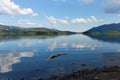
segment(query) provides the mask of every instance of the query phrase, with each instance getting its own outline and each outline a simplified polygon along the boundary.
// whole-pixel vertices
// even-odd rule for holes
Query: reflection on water
[[[77,43],[73,42],[68,45],[72,47],[72,48],[81,49],[81,50],[84,49],[89,48],[87,49],[94,50],[99,47],[102,47],[102,45],[91,44],[85,43]],[[58,44],[56,40],[52,40],[50,46],[47,48],[51,51],[52,51],[57,48],[67,48],[68,44],[69,43],[65,42],[59,43],[58,41]]]
[[[0,45],[3,45],[4,43],[5,42],[0,42]]]
[[[120,66],[120,52],[118,53],[105,53],[103,54],[105,62],[106,65],[109,66],[113,65]]]
[[[106,42],[110,42],[114,43],[112,42],[116,43],[120,43],[120,36],[107,36],[103,35],[105,36],[101,35],[96,36],[98,35],[86,35],[88,36],[94,39],[95,39]]]
[[[26,42],[22,42],[18,43],[18,46],[21,47],[29,47],[33,45],[33,43],[29,41],[24,41]]]
[[[62,36],[51,36],[53,37],[47,36],[43,37],[45,36],[39,37],[41,36],[33,37],[26,37],[14,38],[10,37],[4,38],[0,38],[0,78],[6,76],[13,80],[18,80],[22,77],[30,78],[35,77],[44,77],[53,75],[57,75],[61,74],[69,73],[76,70],[83,69],[85,68],[80,66],[82,65],[80,64],[86,64],[90,65],[90,68],[106,66],[105,65],[111,66],[112,65],[116,65],[120,66],[119,64],[120,60],[119,58],[120,56],[120,43],[112,43],[104,42],[92,39],[92,38],[79,34],[76,35]],[[47,60],[50,55],[56,54],[59,53],[67,54],[66,56],[62,56],[55,58],[51,60]],[[21,74],[21,75],[19,74],[20,72]]]
[[[0,53],[0,73],[5,73],[11,71],[12,71],[12,65],[17,63],[21,62],[21,58],[24,57],[31,57],[35,54],[32,52],[23,52],[11,51],[13,52],[4,53]]]
[[[120,48],[116,51],[120,52]]]
[[[50,46],[47,48],[51,51],[52,51],[57,48],[66,48],[68,43],[67,42],[57,43],[56,40],[52,40]]]
[[[19,41],[18,46],[21,47],[30,47],[36,44],[38,44],[42,43],[42,40],[37,39],[39,40],[36,41],[31,41],[28,39],[23,40]]]
[[[98,47],[102,47],[102,45],[97,45],[84,43],[73,43],[72,46],[74,48],[83,49],[87,48],[91,50],[94,50]]]

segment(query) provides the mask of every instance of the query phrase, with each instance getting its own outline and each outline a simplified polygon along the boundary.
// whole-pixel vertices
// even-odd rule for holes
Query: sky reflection
[[[21,58],[26,57],[31,57],[35,54],[32,52],[21,52],[11,51],[13,52],[4,53],[0,53],[0,73],[6,73],[10,71],[12,71],[12,65],[17,63],[21,62]]]
[[[52,40],[50,45],[48,46],[48,50],[52,51],[57,48],[65,48],[69,45],[68,44],[67,42],[57,43],[57,41],[56,40]]]
[[[91,50],[94,50],[98,47],[102,47],[102,45],[98,45],[100,46],[94,44],[82,43],[73,43],[72,46],[73,48],[82,49],[86,49],[87,48]]]
[[[68,48],[68,46],[73,47],[71,48],[80,49],[82,50],[85,49],[96,50],[94,49],[99,48],[103,46],[101,45],[91,44],[78,42],[71,42],[71,43],[65,41],[61,43],[56,41],[57,40],[52,40],[50,45],[48,46],[48,50],[52,51],[57,48]],[[68,44],[69,43],[69,45]]]

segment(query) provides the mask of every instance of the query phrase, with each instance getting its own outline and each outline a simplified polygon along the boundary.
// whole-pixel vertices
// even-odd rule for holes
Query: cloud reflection
[[[70,43],[70,45],[72,48],[81,49],[87,49],[94,50],[99,47],[102,47],[102,45],[93,44],[85,43]],[[56,40],[52,40],[52,41],[49,47],[47,48],[51,51],[52,51],[57,48],[67,48],[68,44],[67,42],[61,42],[63,43],[59,42],[56,42]]]
[[[57,43],[56,40],[52,40],[52,41],[49,47],[47,48],[51,51],[52,51],[57,48],[66,48],[68,44],[67,42]]]
[[[0,42],[0,45],[2,45],[6,42]]]
[[[33,43],[29,41],[24,41],[26,42],[22,42],[18,43],[18,46],[21,47],[29,47],[33,45]]]
[[[12,71],[12,65],[17,63],[21,62],[21,58],[24,57],[31,57],[35,54],[32,52],[10,52],[8,53],[4,53],[0,54],[0,73],[6,73],[10,71]]]
[[[82,49],[86,49],[87,48],[91,50],[95,50],[97,47],[101,47],[102,46],[98,46],[94,44],[81,43],[73,43],[72,46],[73,48]]]
[[[36,41],[32,40],[34,41],[30,40],[32,41],[28,40],[23,40],[25,41],[20,41],[18,44],[19,47],[30,47],[37,44],[41,44],[42,42],[42,40],[34,40]]]

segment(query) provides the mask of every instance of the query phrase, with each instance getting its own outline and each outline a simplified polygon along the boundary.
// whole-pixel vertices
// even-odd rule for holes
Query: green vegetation
[[[43,35],[47,36],[56,35],[64,35],[69,34],[73,34],[76,32],[62,31],[57,30],[53,29],[41,28],[23,28],[12,26],[10,26],[0,25],[0,36],[36,36]]]
[[[97,31],[93,32],[85,32],[82,34],[88,35],[99,36],[99,35],[112,36],[120,36],[120,31],[114,30],[107,30],[109,31],[101,32]]]
[[[110,37],[108,36],[113,37],[115,36],[116,37],[120,36],[120,23],[114,23],[112,24],[107,24],[96,27],[94,27],[91,29],[85,32],[82,33],[86,35],[97,36],[106,36]]]
[[[120,36],[120,31],[108,30],[110,31],[105,32],[105,35],[110,36]]]
[[[98,32],[92,32],[92,35],[100,35],[102,33]]]
[[[4,35],[16,35],[14,36],[18,35],[22,36],[23,35],[33,35],[31,36],[36,35],[60,35],[67,34],[69,33],[62,31],[64,32],[60,31],[56,32],[58,31],[31,31],[27,30],[29,31],[25,31],[11,32],[2,32],[1,30],[0,34],[1,36]]]

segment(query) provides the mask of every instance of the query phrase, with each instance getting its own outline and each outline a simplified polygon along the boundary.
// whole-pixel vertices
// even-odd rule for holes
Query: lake
[[[24,78],[29,79],[27,80],[33,79],[36,77],[40,77],[47,78],[51,76],[56,75],[63,76],[61,75],[69,73],[82,69],[91,68],[107,66],[120,66],[120,43],[118,42],[114,42],[104,41],[96,39],[91,38],[81,34],[76,34],[74,35],[52,36],[46,36],[28,37],[24,37],[16,38],[10,37],[0,38],[0,80],[8,80],[6,79],[13,80],[18,80],[22,78]],[[65,54],[67,55],[63,55],[53,58],[54,59],[49,59],[50,56],[59,53]],[[81,65],[85,64],[88,66],[83,66]]]

